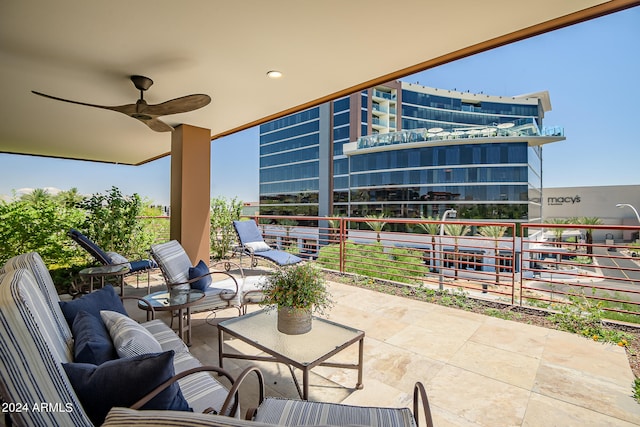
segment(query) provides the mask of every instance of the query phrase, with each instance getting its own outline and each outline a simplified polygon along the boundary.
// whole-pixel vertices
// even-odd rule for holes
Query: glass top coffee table
[[[311,332],[299,335],[287,335],[277,331],[277,310],[261,310],[252,313],[218,323],[218,338],[219,364],[222,369],[224,358],[279,362],[288,366],[301,399],[308,400],[309,374],[311,369],[317,366],[324,366],[353,369],[358,369],[357,390],[362,388],[363,353],[365,332],[320,318],[314,317]],[[230,335],[270,355],[271,356],[247,355],[224,352],[224,334]],[[359,344],[358,364],[331,363],[325,361],[356,342]],[[299,368],[303,374],[302,391],[292,368]]]
[[[156,311],[173,311],[177,312],[178,322],[177,334],[189,347],[191,344],[191,307],[193,306],[205,297],[205,293],[199,290],[189,289],[174,289],[168,291],[157,291],[141,298],[145,301],[141,301],[137,304],[140,309],[147,310],[147,321],[152,320],[152,314]],[[149,307],[149,305],[153,306],[154,312]]]

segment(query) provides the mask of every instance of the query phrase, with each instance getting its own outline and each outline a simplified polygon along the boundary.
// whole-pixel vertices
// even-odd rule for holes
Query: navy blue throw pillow
[[[201,278],[201,279],[191,283],[190,285],[192,289],[200,290],[204,292],[209,285],[211,284],[212,280],[210,275],[208,275],[209,271],[208,265],[204,263],[201,259],[200,262],[194,267],[189,267],[189,280],[202,276],[205,276]]]
[[[72,332],[74,339],[74,362],[79,363],[87,363],[95,365],[100,365],[105,362],[119,358],[109,333],[103,321],[99,318],[84,311],[80,311],[75,317],[72,327]]]
[[[72,327],[76,315],[81,311],[85,311],[101,320],[100,313],[101,310],[114,311],[128,315],[120,298],[111,285],[105,285],[104,287],[81,297],[70,301],[60,301],[59,304],[64,315],[70,327]]]
[[[98,366],[90,364],[76,363],[67,363],[63,365],[69,379],[88,416],[95,425],[101,425],[110,409],[114,407],[129,407],[174,375],[174,369],[173,362],[174,352],[171,350],[166,352],[149,354],[128,358],[112,360]],[[141,410],[169,410],[192,411],[184,397],[177,382],[175,382],[143,406]]]

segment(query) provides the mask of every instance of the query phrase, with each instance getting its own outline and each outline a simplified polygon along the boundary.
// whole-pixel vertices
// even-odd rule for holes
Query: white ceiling
[[[369,0],[247,0],[243,1],[197,0],[120,0],[98,1],[74,0],[4,0],[0,5],[0,152],[19,153],[130,164],[139,164],[170,153],[170,133],[156,133],[136,120],[115,112],[65,103],[35,96],[31,90],[83,102],[105,105],[133,104],[140,95],[128,78],[134,73],[150,77],[156,82],[144,96],[151,105],[192,93],[206,93],[212,97],[212,103],[197,111],[160,118],[173,126],[183,123],[210,129],[213,137],[233,132],[286,112],[378,83],[406,75],[450,60],[541,32],[638,4],[638,0],[602,0],[514,2],[510,0],[466,0],[452,1],[402,0],[391,1]],[[281,70],[285,76],[277,80],[267,79],[266,71]]]

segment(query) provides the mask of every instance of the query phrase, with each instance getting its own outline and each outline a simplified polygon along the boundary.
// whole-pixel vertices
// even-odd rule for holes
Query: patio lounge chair
[[[302,261],[301,258],[288,252],[272,248],[265,242],[254,220],[247,221],[233,221],[233,225],[237,234],[240,245],[240,262],[243,255],[249,255],[251,260],[251,266],[254,267],[257,265],[257,258],[261,258],[276,264],[278,266],[285,266],[295,264]]]
[[[151,255],[157,263],[165,280],[168,289],[177,288],[187,289],[198,285],[191,285],[203,279],[208,282],[207,277],[211,277],[210,283],[204,285],[205,298],[191,309],[194,311],[213,311],[233,307],[238,309],[241,314],[243,306],[249,295],[259,292],[261,293],[259,285],[262,276],[255,276],[245,277],[241,268],[238,267],[241,275],[240,279],[236,278],[229,272],[213,268],[202,261],[196,267],[192,266],[191,261],[181,244],[175,240],[164,243],[152,245],[151,250]],[[229,266],[229,261],[224,262]]]
[[[75,242],[84,249],[95,259],[103,265],[109,265],[128,264],[130,269],[128,275],[135,274],[137,283],[140,274],[147,271],[147,286],[149,291],[150,283],[150,271],[158,267],[156,263],[151,259],[142,259],[134,261],[130,261],[121,255],[115,252],[106,252],[90,239],[79,231],[75,229],[70,229],[67,235]]]

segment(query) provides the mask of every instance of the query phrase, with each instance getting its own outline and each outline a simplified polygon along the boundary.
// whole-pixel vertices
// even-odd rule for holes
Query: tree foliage
[[[234,197],[230,201],[223,197],[211,198],[210,237],[210,247],[212,256],[217,259],[223,259],[231,249],[236,237],[232,222],[240,219],[242,210],[243,202]]]
[[[86,217],[80,229],[84,233],[105,251],[113,251],[131,259],[144,257],[154,239],[153,234],[145,230],[142,223],[137,217],[141,215],[143,208],[142,200],[137,193],[130,196],[124,196],[118,188],[113,187],[105,194],[98,193],[86,198],[77,206],[85,212]]]
[[[60,264],[79,256],[78,248],[72,244],[66,234],[70,228],[77,228],[83,221],[84,215],[80,210],[60,204],[52,197],[42,196],[47,192],[37,192],[33,198],[25,198],[11,202],[0,202],[0,265],[18,254],[35,251],[39,253],[47,264]]]

